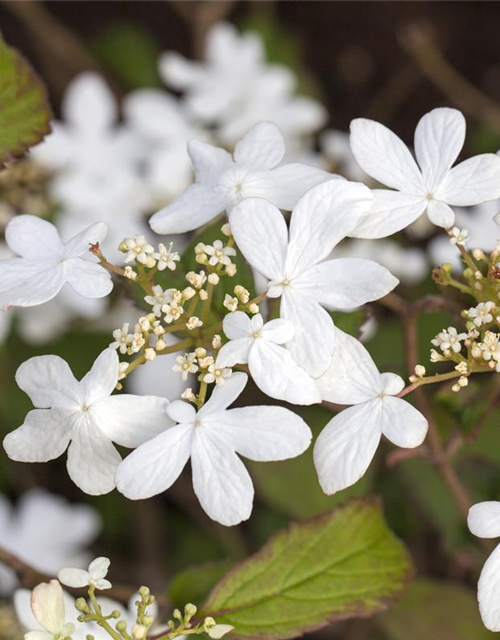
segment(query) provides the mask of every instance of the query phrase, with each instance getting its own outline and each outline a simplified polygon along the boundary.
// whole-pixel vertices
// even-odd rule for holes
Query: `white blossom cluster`
[[[426,418],[404,398],[404,380],[394,373],[380,373],[364,345],[335,326],[331,312],[352,310],[387,296],[400,280],[374,258],[377,242],[409,227],[425,214],[428,222],[447,233],[456,250],[465,250],[467,231],[457,226],[453,207],[481,206],[500,197],[500,156],[493,154],[478,155],[455,164],[465,142],[465,119],[457,109],[438,108],[423,116],[415,130],[414,155],[398,136],[378,122],[359,118],[351,123],[348,162],[356,164],[355,181],[366,177],[369,186],[289,158],[286,142],[295,153],[299,139],[316,131],[323,122],[323,110],[315,101],[296,97],[293,77],[286,68],[266,64],[260,40],[251,34],[239,36],[231,26],[219,25],[208,35],[206,60],[197,64],[171,53],[163,55],[159,65],[166,83],[184,93],[180,100],[162,91],[143,91],[126,98],[124,125],[116,122],[116,109],[102,80],[90,74],[75,80],[63,108],[65,122],[56,124],[54,134],[34,152],[34,159],[53,170],[52,194],[68,212],[53,224],[29,214],[14,217],[6,227],[5,238],[13,257],[0,261],[0,305],[5,309],[48,304],[68,291],[87,300],[104,300],[113,288],[113,276],[140,294],[141,316],[114,329],[111,345],[97,356],[89,372],[77,381],[65,359],[52,355],[34,357],[20,365],[15,381],[34,403],[23,424],[3,440],[9,458],[23,462],[47,462],[67,453],[67,470],[74,483],[89,495],[103,495],[115,489],[134,501],[167,491],[191,461],[193,490],[209,517],[224,525],[233,526],[251,517],[254,497],[253,482],[241,458],[264,462],[299,457],[311,445],[312,433],[305,421],[288,406],[325,402],[348,407],[334,416],[314,443],[314,461],[321,487],[328,495],[347,488],[364,475],[383,436],[398,447],[417,448],[425,439],[428,427]],[[498,298],[487,297],[465,312],[466,332],[450,326],[435,336],[431,361],[452,361],[458,376],[455,391],[465,386],[474,367],[500,370]],[[171,393],[169,376],[160,395],[115,392],[155,360],[174,355],[170,367],[186,386],[182,393]],[[152,231],[171,236],[200,230],[206,223],[221,219],[221,238],[196,244],[193,251],[198,270],[183,270],[183,240],[150,239],[142,218],[149,210]],[[499,590],[488,577],[489,563],[479,588],[483,617],[489,627],[500,629],[498,609],[491,611]],[[60,578],[73,586],[106,587],[106,565],[101,563]],[[249,378],[272,401],[258,406],[246,404],[245,388]],[[482,272],[470,271],[466,286],[487,296]],[[60,615],[54,630],[34,614],[51,636],[71,635]],[[256,296],[243,283],[236,261],[245,259]],[[115,257],[105,250],[108,229],[118,250]],[[452,282],[449,268],[440,271],[444,284]],[[345,247],[360,239],[354,258]],[[145,199],[141,177],[152,186]],[[132,450],[123,460],[117,446]],[[484,527],[472,525],[470,529],[484,536]],[[218,308],[216,293],[226,292]],[[487,530],[500,535],[498,524]],[[426,373],[419,368],[416,383]]]

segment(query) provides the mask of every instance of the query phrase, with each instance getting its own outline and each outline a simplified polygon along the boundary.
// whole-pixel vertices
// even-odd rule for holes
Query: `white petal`
[[[281,162],[285,154],[285,143],[283,135],[278,126],[271,122],[261,122],[257,124],[236,144],[234,152],[234,158],[237,163],[254,170],[265,170],[271,169]]]
[[[428,202],[427,198],[381,189],[376,189],[372,191],[374,198],[372,206],[368,213],[362,216],[355,229],[350,235],[351,237],[372,239],[387,237],[407,227],[419,217],[426,209]]]
[[[494,632],[500,631],[500,582],[499,578],[500,572],[500,546],[497,546],[487,560],[482,570],[478,584],[478,599],[480,612],[483,622],[487,629]]]
[[[229,218],[231,229],[239,249],[250,264],[269,280],[277,280],[283,277],[288,241],[288,230],[284,219],[279,209],[269,202],[260,198],[248,198],[232,208],[229,214]]]
[[[63,246],[56,228],[53,224],[36,216],[26,215],[19,215],[11,219],[5,230],[5,239],[10,249],[23,258],[34,260],[53,259],[62,254]]]
[[[500,157],[494,154],[483,154],[468,159],[451,169],[434,194],[435,199],[440,200],[450,205],[457,206],[469,206],[483,203],[500,197]]]
[[[97,402],[107,399],[115,389],[118,380],[119,370],[119,359],[116,350],[111,348],[106,348],[98,357],[94,362],[90,371],[81,380],[80,385],[84,395],[85,403],[89,406]]]
[[[233,374],[225,381],[224,385],[216,386],[210,398],[198,413],[198,416],[208,416],[206,415],[217,413],[226,409],[239,397],[247,383],[249,377],[244,373],[238,372]]]
[[[373,458],[380,441],[381,431],[376,425],[378,420],[377,409],[373,402],[368,402],[347,409],[336,415],[323,430],[316,441],[314,448],[314,462],[321,487],[326,494],[333,494],[354,484],[364,475]]]
[[[218,178],[222,172],[229,168],[233,163],[232,157],[226,150],[207,143],[202,141],[192,140],[188,144],[188,151],[196,177],[196,183],[207,182]]]
[[[298,405],[308,405],[321,402],[321,397],[312,377],[294,361],[291,354],[286,348],[263,339],[257,339],[250,350],[248,359],[249,371],[254,381],[259,388],[270,397],[283,400]]]
[[[214,520],[224,525],[229,526],[235,525],[249,518],[252,510],[254,491],[251,479],[244,465],[232,449],[229,444],[216,436],[211,430],[201,428],[196,430],[193,439],[191,459],[194,490],[205,512]]]
[[[464,144],[466,129],[465,119],[461,112],[455,109],[447,108],[436,108],[423,116],[416,127],[414,141],[416,157],[421,169],[425,185],[429,193],[433,193],[439,184],[456,160]]]
[[[437,226],[447,229],[453,226],[455,219],[455,215],[452,209],[446,203],[435,200],[429,200],[427,207],[427,214],[430,221]]]
[[[352,232],[361,216],[369,211],[373,198],[370,190],[365,186],[359,183],[353,183],[343,180],[330,180],[311,189],[300,199],[293,211],[290,224],[290,242],[286,264],[288,277],[299,274],[309,266],[318,262],[329,255],[338,242]]]
[[[24,640],[53,640],[54,636],[51,632],[34,630],[35,631],[29,631],[24,634]]]
[[[108,225],[103,222],[98,222],[86,228],[69,240],[64,246],[66,258],[78,258],[78,257],[90,255],[90,244],[102,244],[106,237],[108,232]]]
[[[282,460],[296,457],[302,453],[309,447],[312,436],[310,429],[301,417],[286,408],[275,406],[253,406],[224,411],[205,420],[203,425],[223,438],[237,453],[251,460],[262,461]]]
[[[195,229],[205,224],[224,211],[226,203],[222,196],[218,195],[210,184],[196,183],[190,186],[171,203],[153,215],[149,221],[151,227],[157,234],[178,234]]]
[[[139,396],[124,394],[112,396],[92,406],[92,416],[101,430],[110,440],[124,447],[135,448],[159,434],[169,427],[173,425],[173,421],[167,416],[168,400],[153,396]]]
[[[127,94],[122,102],[122,111],[127,122],[143,136],[153,143],[161,139],[161,142],[167,141],[171,144],[176,142],[182,136],[183,130],[188,124],[183,116],[181,104],[178,100],[164,90],[148,88],[136,90]]]
[[[426,436],[428,428],[428,423],[425,417],[409,403],[403,399],[391,396],[387,396],[382,399],[381,428],[384,435],[394,444],[400,447],[407,448],[414,448],[422,444]]]
[[[89,298],[101,298],[106,296],[113,290],[113,282],[108,271],[96,263],[82,259],[76,259],[65,262],[66,279],[69,284],[79,295]]]
[[[183,56],[174,51],[170,51],[162,54],[159,59],[159,72],[165,83],[177,89],[183,89],[192,84],[198,83],[201,77],[201,70],[199,65],[188,60]]]
[[[181,400],[176,400],[169,404],[167,409],[167,413],[170,418],[176,422],[182,424],[189,424],[194,422],[196,418],[196,410],[193,405],[185,401]]]
[[[67,411],[59,409],[46,410],[46,409],[30,411],[26,417],[24,424],[4,438],[3,446],[7,454],[12,460],[24,462],[45,462],[57,458],[65,451],[69,444],[71,435],[71,418]]]
[[[62,630],[65,623],[65,612],[62,587],[57,580],[51,580],[50,583],[42,583],[33,589],[31,597],[31,606],[34,614],[37,620],[44,629],[55,635],[59,634]]]
[[[46,263],[18,258],[0,261],[0,308],[7,310],[12,306],[30,307],[42,304],[54,298],[65,284],[64,271],[60,263]]]
[[[400,283],[386,268],[371,260],[355,258],[340,258],[323,262],[310,268],[293,282],[294,287],[326,307],[332,309],[353,309],[368,302],[382,298],[395,288]]]
[[[290,211],[294,208],[301,197],[310,189],[322,183],[335,178],[341,180],[341,177],[327,172],[317,167],[311,166],[301,163],[288,163],[274,169],[271,174],[271,181],[269,187],[269,191],[265,196],[279,208]]]
[[[335,330],[333,322],[328,313],[316,302],[298,291],[292,291],[291,287],[285,287],[281,302],[280,313],[282,317],[288,320],[293,324],[295,331],[293,339],[286,344],[297,364],[306,370],[312,377],[316,378],[322,375],[330,364],[335,337]]]
[[[267,341],[269,341],[279,345],[284,344],[292,339],[295,333],[294,325],[288,320],[282,318],[278,318],[268,322],[262,327],[261,332],[262,337]]]
[[[377,397],[383,390],[381,376],[367,349],[358,340],[336,328],[335,333],[335,343],[330,366],[326,373],[317,380],[318,387],[324,400],[339,404],[358,404],[367,402]]]
[[[75,408],[80,405],[83,398],[78,382],[74,377],[69,365],[59,356],[47,355],[32,357],[20,365],[16,372],[15,378],[18,385],[31,399],[35,407],[40,408],[60,407]]]
[[[82,588],[88,586],[90,579],[90,575],[88,571],[76,568],[64,568],[59,571],[58,576],[59,581],[66,586],[73,588]]]
[[[117,109],[115,100],[112,92],[102,77],[95,72],[84,72],[77,76],[69,85],[65,93],[62,108],[65,119],[71,122],[76,127],[85,131],[101,132],[112,126],[117,118]]]
[[[128,498],[133,500],[149,498],[165,491],[176,481],[191,455],[191,446],[194,430],[192,425],[179,424],[168,429],[163,433],[142,445],[129,455],[119,466],[116,475],[116,482],[118,490]]]
[[[89,567],[89,574],[93,580],[99,580],[106,577],[111,563],[108,557],[99,557],[92,561]]]
[[[67,469],[72,480],[81,490],[90,495],[103,495],[111,491],[116,487],[114,478],[117,467],[121,461],[121,457],[110,440],[99,431],[94,424],[88,424],[80,427],[74,436],[68,450]]]
[[[399,375],[388,372],[380,374],[380,378],[382,385],[383,390],[385,394],[390,395],[397,395],[405,386],[405,381]]]
[[[496,501],[487,501],[473,505],[469,510],[467,522],[469,529],[475,536],[482,538],[495,538],[500,537],[500,502]]]
[[[382,124],[368,119],[360,118],[352,121],[350,127],[351,132],[350,139],[351,150],[359,166],[369,175],[382,184],[409,194],[418,195],[425,195],[425,189],[420,171],[408,148],[398,136]]]
[[[254,338],[246,338],[234,339],[223,345],[218,353],[216,363],[218,368],[232,367],[236,364],[247,364],[250,351],[251,348],[254,343]]]
[[[219,640],[225,635],[234,629],[234,626],[230,625],[222,624],[217,624],[206,632],[212,640]]]
[[[250,337],[252,333],[252,324],[248,315],[242,311],[236,311],[225,315],[223,322],[223,331],[230,340],[234,340],[242,338]]]

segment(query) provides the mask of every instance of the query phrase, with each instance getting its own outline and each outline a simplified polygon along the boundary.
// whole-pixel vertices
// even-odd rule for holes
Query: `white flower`
[[[230,256],[236,256],[236,250],[232,247],[224,247],[222,241],[217,240],[211,245],[204,245],[204,252],[210,256],[208,263],[209,265],[214,266],[219,265],[217,264],[227,265],[231,264]]]
[[[320,128],[326,119],[325,109],[317,102],[309,98],[295,95],[296,79],[291,70],[281,65],[266,63],[263,39],[256,33],[248,32],[240,35],[232,24],[218,23],[208,31],[206,40],[205,61],[199,63],[188,61],[176,52],[168,52],[161,56],[159,68],[165,82],[174,88],[185,91],[187,109],[197,120],[220,125],[219,135],[225,143],[232,144],[251,126],[261,119],[271,119],[281,127],[287,136],[301,137]]]
[[[369,353],[359,341],[337,329],[337,337],[330,369],[318,381],[318,387],[324,400],[344,405],[355,405],[338,414],[331,420],[318,437],[314,449],[314,460],[320,483],[325,493],[332,494],[352,485],[364,475],[378,447],[382,434],[398,447],[413,448],[419,446],[425,438],[429,426],[425,417],[405,400],[395,397],[404,387],[403,379],[392,373],[380,374]]]
[[[243,408],[227,409],[241,394],[248,377],[242,373],[235,373],[221,386],[217,386],[204,406],[197,413],[193,406],[183,401],[176,401],[170,404],[168,410],[169,416],[178,423],[132,453],[119,467],[116,478],[119,491],[131,499],[143,499],[163,492],[173,484],[191,457],[194,490],[202,506],[210,517],[225,525],[235,525],[250,517],[254,492],[250,477],[237,454],[258,461],[282,460],[297,456],[308,448],[311,438],[311,431],[301,418],[289,410],[275,406],[255,406]]]
[[[225,296],[223,302],[223,306],[231,312],[235,312],[237,310],[239,302],[237,298],[232,296],[229,294],[225,294]]]
[[[186,381],[189,375],[189,374],[198,372],[198,367],[196,364],[196,353],[188,353],[183,356],[176,356],[176,363],[173,367],[173,372],[180,372],[182,381]]]
[[[72,635],[73,640],[86,640],[89,634],[93,636],[98,640],[109,640],[109,635],[100,627],[95,622],[82,623],[77,620],[80,613],[76,610],[75,603],[75,599],[65,591],[63,591],[63,596],[66,615],[66,620],[75,625],[75,631]],[[24,589],[20,589],[15,592],[13,602],[16,614],[22,626],[26,629],[34,629],[37,625],[37,621],[33,614],[30,604],[32,593],[28,590]],[[135,623],[137,612],[135,603],[138,599],[138,594],[134,594],[130,599],[127,608],[120,603],[106,597],[98,596],[97,601],[101,607],[104,614],[110,613],[115,610],[119,611],[121,615],[121,619],[124,620],[129,628]],[[148,609],[149,614],[155,617],[159,611],[155,602]],[[152,631],[156,631],[156,625],[152,627]]]
[[[479,303],[476,307],[472,307],[468,309],[467,313],[469,318],[473,320],[474,325],[478,327],[493,322],[493,316],[491,312],[495,309],[495,302],[490,301]]]
[[[112,334],[115,342],[110,343],[109,347],[111,348],[118,349],[122,354],[126,354],[133,339],[133,335],[129,333],[129,323],[124,323],[121,328],[114,330]]]
[[[180,260],[180,256],[178,252],[172,250],[173,244],[171,242],[168,248],[163,244],[161,242],[158,246],[159,251],[154,254],[154,258],[158,261],[157,266],[158,270],[161,271],[165,270],[167,268],[173,272],[176,268],[176,262]]]
[[[191,316],[186,323],[186,325],[187,329],[191,331],[203,326],[203,322],[197,317],[195,316]]]
[[[295,328],[295,336],[287,345],[297,363],[315,378],[322,375],[330,364],[334,338],[333,321],[324,307],[331,309],[351,309],[384,296],[396,286],[398,281],[387,269],[370,260],[345,258],[323,261],[340,241],[352,231],[360,218],[371,207],[372,197],[370,190],[363,185],[340,180],[331,180],[308,191],[299,201],[292,214],[289,231],[281,212],[274,205],[260,198],[247,199],[231,210],[230,219],[233,234],[239,248],[252,267],[269,280],[267,293],[269,297],[281,297],[280,316],[291,321]]]
[[[152,289],[152,295],[145,296],[144,300],[148,304],[152,306],[152,310],[155,316],[160,317],[161,315],[162,307],[166,304],[171,301],[172,297],[172,289],[168,289],[164,291],[160,285],[155,285]]]
[[[23,494],[15,508],[11,506],[10,502],[0,494],[0,546],[40,572],[53,575],[62,567],[71,564],[81,566],[89,562],[85,547],[92,543],[101,529],[101,520],[97,511],[88,505],[80,504],[71,504],[61,497],[35,488]],[[8,596],[18,583],[14,572],[0,563],[0,594]]]
[[[471,206],[500,197],[500,158],[494,154],[478,155],[452,167],[464,144],[466,124],[463,115],[455,109],[437,108],[423,116],[417,125],[414,142],[417,164],[408,148],[401,139],[382,124],[366,119],[356,119],[351,124],[351,148],[358,163],[363,170],[379,182],[395,190],[375,189],[372,212],[363,218],[353,234],[358,237],[375,238],[388,236],[408,226],[426,211],[431,222],[440,227],[449,228],[454,225],[455,215],[450,206]]]
[[[282,346],[293,338],[294,328],[290,320],[276,319],[264,324],[261,314],[254,315],[251,319],[240,310],[227,315],[223,322],[223,331],[230,340],[220,350],[215,364],[219,367],[232,367],[236,364],[248,364],[250,374],[258,387],[269,396],[296,404],[311,404],[322,401],[314,381],[293,359],[290,353]]]
[[[135,260],[138,262],[147,266],[155,266],[151,263],[151,259],[154,263],[154,254],[155,256],[154,247],[150,244],[149,244],[144,235],[135,235],[134,237],[125,239],[122,244],[123,249],[126,254],[124,260],[126,264]]]
[[[448,329],[441,332],[434,339],[430,340],[433,345],[439,347],[444,352],[450,349],[456,353],[460,352],[462,346],[461,342],[467,339],[467,333],[463,332],[459,334],[456,328],[452,327],[448,327]]]
[[[65,610],[65,606],[62,587],[57,580],[53,580],[48,583],[43,583],[37,586],[33,591],[31,597],[31,609],[36,620],[43,630],[30,630],[25,635],[25,640],[60,640],[71,636],[75,631],[75,625],[70,622],[66,622]]]
[[[227,379],[232,376],[232,371],[230,368],[219,366],[213,363],[210,363],[207,368],[207,373],[203,377],[203,381],[209,384],[214,383],[218,386],[224,385]]]
[[[74,588],[81,588],[89,586],[99,590],[111,589],[112,585],[106,578],[110,564],[110,560],[105,557],[99,557],[91,562],[88,568],[88,571],[76,568],[65,568],[60,570],[58,574],[59,581],[66,586]]]
[[[89,298],[101,298],[107,296],[114,286],[108,272],[93,261],[89,248],[90,244],[104,241],[107,231],[107,224],[101,223],[92,225],[65,243],[62,242],[56,229],[51,223],[33,216],[21,215],[12,219],[6,227],[5,234],[8,247],[20,257],[0,261],[0,307],[7,309],[12,306],[28,307],[44,303],[54,298],[67,283],[80,295]]]
[[[100,495],[110,492],[115,487],[114,472],[122,458],[114,447],[113,442],[125,447],[133,448],[160,432],[170,422],[165,412],[168,402],[165,398],[135,396],[126,394],[111,396],[118,382],[119,368],[118,356],[115,350],[107,349],[98,357],[89,373],[80,382],[75,379],[67,363],[59,357],[50,355],[31,358],[20,366],[16,374],[16,380],[21,389],[28,394],[36,408],[28,414],[23,425],[5,437],[3,444],[8,456],[14,460],[24,462],[46,462],[60,456],[69,446],[67,466],[70,477],[85,492],[92,495]]]
[[[449,233],[450,237],[449,241],[451,245],[465,246],[465,245],[469,239],[469,233],[467,229],[461,229],[455,226],[454,226]]]
[[[138,156],[139,146],[137,141],[125,127],[117,126],[118,111],[115,99],[112,92],[102,77],[95,73],[87,72],[79,75],[69,84],[63,99],[62,112],[65,122],[53,122],[53,133],[31,151],[34,159],[50,169],[75,174],[82,174],[94,178],[101,178],[113,173],[123,180],[123,171],[127,172],[131,164]],[[99,190],[102,185],[98,180],[93,180],[94,188]]]
[[[189,142],[189,151],[197,180],[169,205],[152,216],[149,223],[154,231],[161,234],[180,233],[198,228],[245,198],[255,196],[267,198],[279,207],[288,210],[292,209],[300,196],[311,187],[334,177],[320,169],[298,163],[280,164],[285,154],[285,143],[282,134],[276,125],[270,122],[261,122],[253,127],[236,145],[233,156],[223,149],[195,140]]]
[[[485,563],[478,582],[478,599],[480,612],[484,625],[491,631],[496,632],[500,631],[500,609],[498,605],[500,598],[500,546],[497,546]],[[471,532],[478,537],[487,539],[500,537],[500,502],[494,501],[489,501],[476,504],[470,508],[468,516],[468,526]]]

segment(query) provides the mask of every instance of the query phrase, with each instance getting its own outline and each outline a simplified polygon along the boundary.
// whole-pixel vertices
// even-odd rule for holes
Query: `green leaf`
[[[481,621],[474,592],[458,585],[445,582],[421,579],[414,582],[402,599],[386,613],[375,620],[387,635],[389,640],[484,640],[491,639],[496,636],[484,627]]]
[[[324,626],[330,622],[353,617],[365,617],[384,610],[404,589],[411,574],[411,563],[403,545],[386,526],[379,502],[374,499],[360,499],[350,501],[324,515],[295,523],[269,540],[260,551],[236,567],[223,578],[210,595],[200,614],[213,616],[219,622],[235,626],[232,636],[237,638],[272,639],[292,638]]]
[[[199,603],[205,600],[212,589],[227,571],[232,567],[234,563],[227,561],[220,561],[191,566],[181,571],[174,576],[170,583],[168,591],[168,595],[174,606],[181,608],[188,603]]]
[[[8,46],[0,35],[0,169],[8,161],[24,154],[28,148],[40,142],[51,130],[50,123],[51,113],[46,94],[43,84],[24,57],[18,52]]]

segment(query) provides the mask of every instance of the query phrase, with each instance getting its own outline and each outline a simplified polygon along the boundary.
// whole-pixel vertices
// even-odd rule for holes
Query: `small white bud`
[[[415,370],[415,375],[419,378],[421,378],[425,376],[426,372],[426,368],[422,365],[417,364],[415,367],[414,372]]]
[[[148,361],[152,361],[154,360],[156,356],[156,352],[154,348],[147,348],[144,353],[145,359]]]
[[[254,315],[258,313],[259,313],[259,305],[255,303],[251,303],[248,307],[248,311],[252,314]]]
[[[222,233],[227,237],[230,237],[232,234],[231,229],[229,223],[225,223],[221,228]]]
[[[216,350],[221,348],[222,344],[222,340],[220,335],[217,334],[213,336],[212,343],[212,348]]]
[[[220,279],[220,277],[215,273],[210,273],[207,279],[209,283],[213,285],[217,285],[219,283]]]
[[[160,351],[164,350],[167,346],[166,342],[162,339],[158,339],[155,345],[155,347],[156,351]]]
[[[138,275],[130,266],[125,266],[124,271],[124,277],[132,281],[136,280],[136,279]]]

